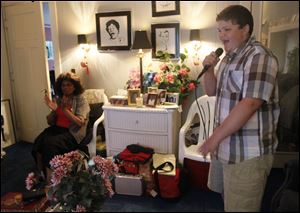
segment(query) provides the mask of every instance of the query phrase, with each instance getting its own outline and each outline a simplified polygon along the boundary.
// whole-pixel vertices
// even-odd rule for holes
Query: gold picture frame
[[[146,92],[151,93],[158,93],[158,87],[148,87],[148,91]]]
[[[126,90],[128,91],[128,105],[131,106],[135,106],[137,105],[136,98],[139,97],[140,97],[140,93],[141,93],[140,89],[130,89]]]

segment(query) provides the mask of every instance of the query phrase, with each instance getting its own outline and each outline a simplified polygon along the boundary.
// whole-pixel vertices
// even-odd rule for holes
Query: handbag
[[[167,161],[158,166],[158,167],[154,168],[154,178],[156,183],[157,191],[160,197],[166,200],[171,201],[178,201],[181,195],[180,184],[181,177],[181,172],[180,168],[175,168],[174,164],[171,162]],[[175,175],[165,175],[168,173],[172,172],[174,171]]]

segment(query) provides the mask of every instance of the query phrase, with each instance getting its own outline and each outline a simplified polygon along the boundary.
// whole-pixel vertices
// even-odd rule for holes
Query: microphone
[[[201,76],[209,69],[211,65],[205,65],[200,74],[198,75],[197,80],[200,79]],[[215,55],[216,53],[217,57],[220,57],[222,55],[223,51],[223,49],[221,48],[217,48],[215,52]]]

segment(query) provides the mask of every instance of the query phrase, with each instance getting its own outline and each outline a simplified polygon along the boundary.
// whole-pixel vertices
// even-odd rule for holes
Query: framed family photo
[[[153,46],[152,53],[152,58],[159,58],[158,54],[156,53],[159,51],[166,52],[170,54],[171,58],[179,58],[179,50],[180,52],[179,45],[179,27],[180,27],[179,23],[166,23],[164,24],[152,24],[151,27],[151,41]]]
[[[166,93],[166,98],[165,103],[168,104],[177,104],[178,106],[179,102],[179,93]]]
[[[152,17],[166,16],[173,15],[180,15],[180,1],[152,1]]]
[[[137,105],[136,98],[139,97],[140,97],[140,89],[128,89],[128,105],[131,106],[135,106]]]
[[[98,50],[129,50],[131,46],[131,11],[121,11],[119,12],[114,12],[96,13],[96,22],[97,42]]]

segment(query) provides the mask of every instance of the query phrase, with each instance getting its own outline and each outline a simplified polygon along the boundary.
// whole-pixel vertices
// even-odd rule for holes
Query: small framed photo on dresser
[[[166,93],[166,102],[164,103],[169,104],[177,104],[178,106],[179,102],[179,93]]]
[[[148,93],[158,93],[158,87],[148,87]]]
[[[137,105],[136,98],[139,97],[140,97],[140,89],[128,89],[128,105],[131,106],[135,106]]]
[[[158,96],[158,94],[156,93],[148,93],[147,99],[146,106],[151,107],[155,107],[157,102]]]
[[[163,89],[159,89],[158,92],[158,99],[157,103],[162,105],[163,104],[165,103],[166,99],[167,90]]]

